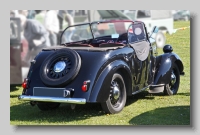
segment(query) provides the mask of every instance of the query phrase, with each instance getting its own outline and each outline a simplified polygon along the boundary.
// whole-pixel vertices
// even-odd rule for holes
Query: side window
[[[146,40],[146,35],[143,23],[136,23],[138,24],[134,24],[129,27],[128,36],[129,43],[133,43],[140,42]]]
[[[150,10],[138,10],[137,14],[137,18],[150,18],[151,14],[150,16]]]

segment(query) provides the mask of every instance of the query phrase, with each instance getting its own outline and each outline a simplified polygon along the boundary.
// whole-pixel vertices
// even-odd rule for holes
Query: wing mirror
[[[152,32],[149,37],[153,36],[152,35],[152,34],[157,33],[158,33],[159,29],[157,26],[154,26],[152,30]]]
[[[152,32],[153,33],[158,33],[159,30],[157,26],[154,26]]]
[[[158,48],[163,48],[166,42],[166,38],[163,32],[160,32],[158,27],[156,26],[154,26],[152,30],[152,32],[150,36],[149,37],[154,40],[155,40],[156,44]],[[156,34],[153,36],[151,35]]]

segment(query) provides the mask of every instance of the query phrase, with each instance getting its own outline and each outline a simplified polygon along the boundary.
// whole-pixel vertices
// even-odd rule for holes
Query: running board
[[[160,93],[164,91],[164,88],[165,84],[161,84],[157,85],[150,85],[149,87],[149,91],[147,92],[152,93]]]
[[[131,94],[134,95],[146,90],[148,90],[149,93],[160,93],[164,91],[164,88],[165,84],[160,84],[156,85],[150,85],[141,89],[141,90],[136,91]]]
[[[150,87],[148,86],[146,87],[145,87],[140,90],[133,92],[132,95],[134,95],[146,90]]]

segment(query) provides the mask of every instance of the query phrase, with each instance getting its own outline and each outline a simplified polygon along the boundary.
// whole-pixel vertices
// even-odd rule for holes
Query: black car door
[[[140,22],[141,23],[135,23],[129,26],[128,33],[128,41],[129,45],[133,48],[133,65],[132,69],[133,73],[133,81],[134,83],[133,88],[133,92],[135,92],[144,88],[148,85],[151,78],[149,80],[150,71],[150,67],[151,61],[150,61],[152,53],[152,51],[149,40],[147,39],[147,35],[146,30],[144,24]]]

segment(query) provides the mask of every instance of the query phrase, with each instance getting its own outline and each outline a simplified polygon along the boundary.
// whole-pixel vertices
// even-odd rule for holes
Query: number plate
[[[66,97],[66,91],[68,91],[64,88],[53,88],[39,87],[34,87],[33,90],[33,96],[42,96],[57,97]]]

